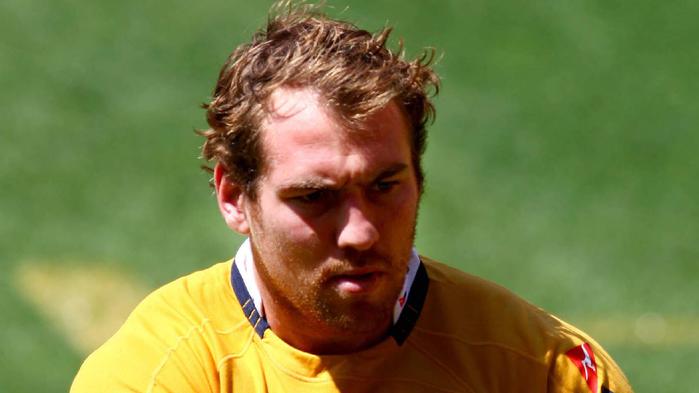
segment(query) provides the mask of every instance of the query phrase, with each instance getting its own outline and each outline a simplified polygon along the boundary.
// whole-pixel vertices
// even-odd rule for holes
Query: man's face
[[[346,130],[328,111],[317,94],[308,89],[279,89],[271,97],[272,112],[262,126],[262,144],[266,161],[264,173],[259,180],[256,200],[246,200],[246,217],[266,309],[272,307],[300,318],[314,328],[332,333],[344,332],[363,333],[387,328],[390,324],[393,308],[402,287],[413,242],[419,196],[419,192],[411,157],[410,130],[405,116],[396,103],[392,103],[371,117],[362,130]]]

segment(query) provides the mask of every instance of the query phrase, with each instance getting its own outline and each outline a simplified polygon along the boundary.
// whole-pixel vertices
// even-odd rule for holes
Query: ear
[[[241,186],[230,181],[226,175],[226,171],[220,163],[217,163],[214,169],[214,177],[218,206],[221,213],[228,227],[237,232],[244,235],[248,235],[250,230],[245,210],[246,197]]]

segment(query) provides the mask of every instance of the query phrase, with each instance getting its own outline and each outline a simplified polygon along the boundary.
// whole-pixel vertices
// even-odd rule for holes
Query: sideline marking
[[[91,263],[67,263],[31,261],[26,261],[19,264],[14,277],[18,290],[39,312],[50,324],[65,336],[68,342],[82,354],[90,353],[110,337],[125,320],[131,311],[147,294],[147,290],[135,279],[113,267]]]

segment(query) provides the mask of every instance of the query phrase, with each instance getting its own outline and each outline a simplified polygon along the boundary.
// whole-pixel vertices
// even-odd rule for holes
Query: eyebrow
[[[333,184],[324,179],[319,177],[318,178],[312,177],[314,178],[310,178],[298,181],[294,181],[280,186],[279,189],[281,191],[306,190],[307,189],[325,189],[332,188]]]
[[[400,173],[404,171],[408,168],[408,165],[404,163],[398,163],[389,167],[380,173],[374,180],[375,181],[391,177]]]

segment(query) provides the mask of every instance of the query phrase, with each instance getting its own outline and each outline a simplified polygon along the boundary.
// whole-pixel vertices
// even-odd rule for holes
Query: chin
[[[364,305],[359,307],[353,307],[352,311],[347,313],[335,314],[325,321],[329,325],[336,330],[345,334],[360,334],[371,333],[384,330],[391,324],[392,316],[392,310],[388,310],[384,308],[378,308]]]
[[[319,317],[327,326],[345,333],[361,333],[374,332],[385,329],[390,326],[393,316],[394,304],[398,295],[399,288],[395,296],[371,296],[371,294],[366,294],[359,296],[355,294],[335,294],[328,297],[333,300],[331,301],[326,297],[318,309],[320,313]]]

